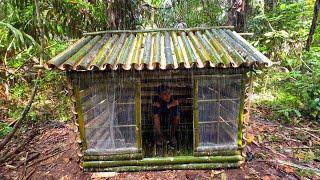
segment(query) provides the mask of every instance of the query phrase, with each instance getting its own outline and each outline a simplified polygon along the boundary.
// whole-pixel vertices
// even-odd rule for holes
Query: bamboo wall
[[[150,150],[151,139],[153,132],[152,107],[153,98],[157,95],[155,89],[161,84],[165,84],[169,86],[172,93],[180,102],[181,122],[178,128],[178,135],[181,140],[178,146],[179,151],[168,155],[170,156],[201,155],[199,156],[216,155],[236,155],[237,145],[237,134],[242,126],[238,126],[239,118],[241,114],[243,89],[243,80],[248,69],[237,68],[239,69],[198,69],[178,70],[130,71],[90,72],[74,72],[67,74],[71,77],[74,87],[79,90],[79,94],[84,123],[84,135],[82,138],[88,145],[86,161],[93,159],[115,159],[137,159],[148,156],[153,158],[154,154],[152,152],[148,154],[147,150]],[[115,112],[117,118],[117,122],[111,122],[112,117],[111,108],[117,109]],[[136,118],[140,119],[137,127]],[[141,94],[137,96],[137,88]],[[193,115],[197,110],[198,116]],[[195,90],[195,85],[197,85],[197,93]],[[142,141],[142,147],[138,144]],[[212,110],[206,112],[207,108]],[[137,114],[141,109],[141,114]],[[141,120],[141,129],[139,128]],[[140,101],[137,105],[138,98]],[[141,139],[139,135],[143,135]]]

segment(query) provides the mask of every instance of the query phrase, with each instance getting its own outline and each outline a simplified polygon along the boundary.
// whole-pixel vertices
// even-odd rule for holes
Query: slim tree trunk
[[[320,4],[320,0],[316,0],[314,7],[314,12],[313,16],[312,25],[311,25],[309,34],[306,45],[306,50],[309,51],[310,49],[311,43],[312,45],[313,36],[317,27],[317,22],[319,14]]]
[[[109,19],[109,23],[110,29],[116,30],[117,29],[135,29],[134,17],[135,9],[131,1],[123,0],[107,0],[105,1],[106,5],[106,13]]]

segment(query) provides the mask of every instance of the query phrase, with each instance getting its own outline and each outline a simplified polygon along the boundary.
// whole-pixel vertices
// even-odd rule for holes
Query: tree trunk
[[[235,30],[238,32],[243,32],[245,28],[246,21],[245,0],[232,0],[229,2],[231,6],[228,13],[228,24],[231,25],[235,26]]]
[[[123,0],[106,0],[106,12],[107,16],[109,19],[109,23],[110,29],[116,30],[117,29],[135,29],[135,21],[134,16],[135,10],[134,6],[131,1]]]
[[[314,7],[314,11],[312,23],[308,37],[306,45],[306,50],[309,51],[310,49],[311,43],[312,45],[313,36],[315,32],[317,26],[317,22],[319,13],[320,5],[320,0],[316,0]]]

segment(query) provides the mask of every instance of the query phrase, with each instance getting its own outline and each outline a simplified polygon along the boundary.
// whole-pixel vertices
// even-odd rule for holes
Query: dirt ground
[[[119,173],[109,179],[265,179],[320,179],[320,133],[319,124],[311,123],[306,123],[295,126],[285,126],[275,122],[268,121],[262,118],[266,112],[256,110],[251,117],[250,126],[247,126],[245,138],[247,145],[243,152],[247,157],[247,161],[238,169],[204,170],[200,171],[188,170],[161,171],[153,172]],[[19,142],[22,142],[29,137],[33,138],[13,156],[8,159],[5,163],[0,164],[0,179],[69,179],[92,179],[92,177],[100,174],[84,173],[79,165],[80,160],[78,154],[81,152],[77,143],[77,135],[73,129],[73,125],[56,122],[46,122],[39,126],[33,127],[24,134]],[[16,142],[11,144],[11,149],[18,146],[19,143]],[[108,179],[106,177],[97,179]]]

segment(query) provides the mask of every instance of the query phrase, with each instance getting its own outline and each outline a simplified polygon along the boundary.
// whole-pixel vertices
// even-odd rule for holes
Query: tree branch
[[[312,23],[308,37],[306,45],[306,50],[309,51],[312,43],[313,37],[314,34],[317,26],[317,22],[319,13],[320,5],[320,0],[316,0],[315,3],[314,7],[314,11]]]

